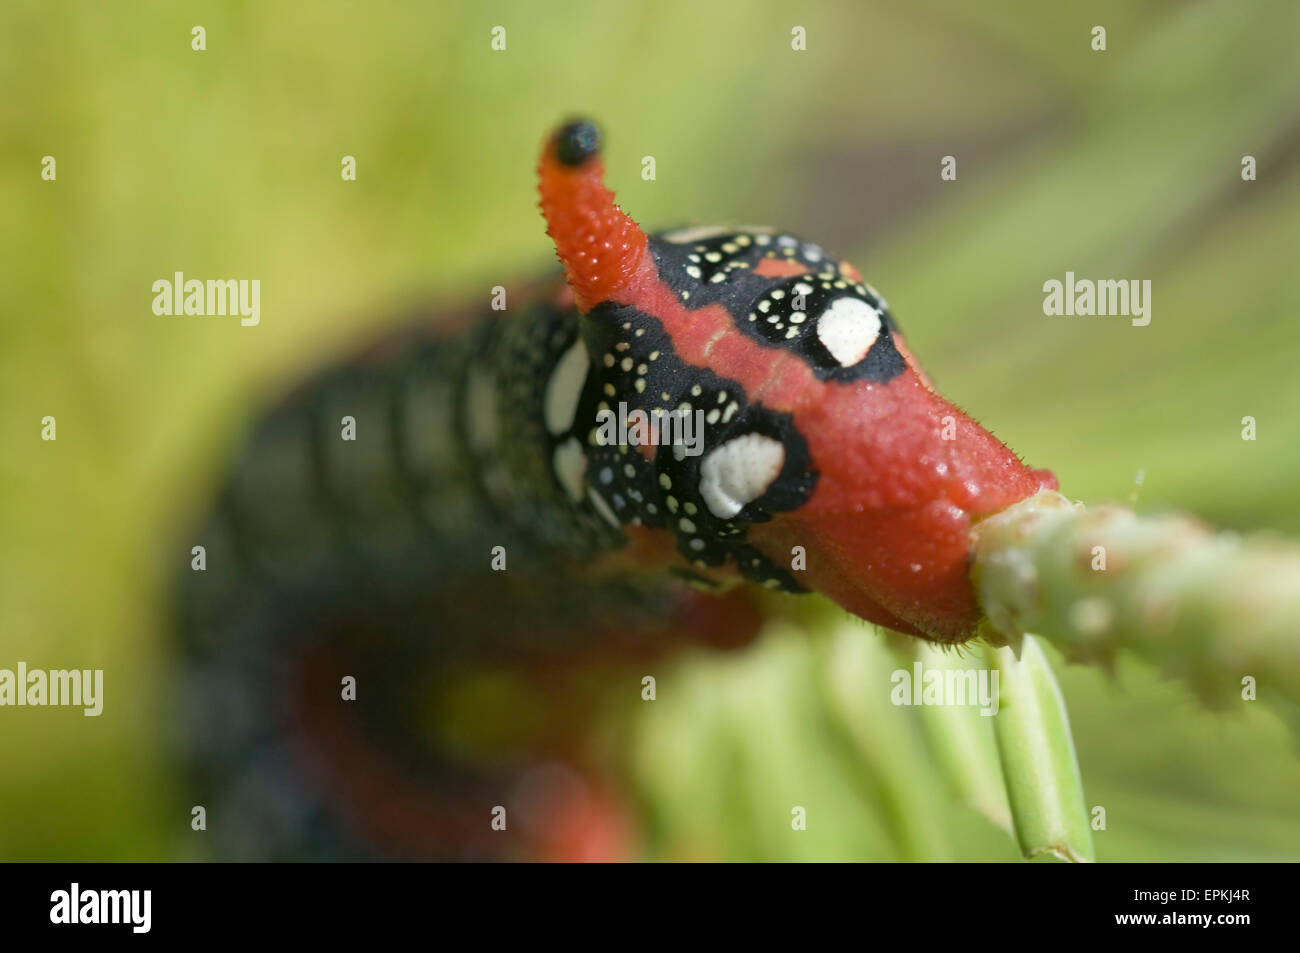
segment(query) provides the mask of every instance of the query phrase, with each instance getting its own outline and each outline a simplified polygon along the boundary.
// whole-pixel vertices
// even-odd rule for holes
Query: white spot
[[[746,504],[761,496],[778,476],[785,462],[785,450],[781,441],[756,433],[749,433],[732,439],[706,456],[701,465],[700,493],[711,512],[719,518],[731,518],[740,512]]]
[[[572,501],[576,502],[582,498],[583,479],[587,466],[587,459],[577,438],[571,437],[555,448],[552,465],[556,477]]]
[[[843,367],[853,366],[864,358],[876,340],[881,330],[880,314],[869,304],[857,298],[838,298],[821,314],[817,324],[817,334],[822,343]]]
[[[544,399],[544,420],[549,433],[558,434],[567,431],[572,425],[583,388],[585,384],[590,361],[584,342],[580,338],[558,360],[547,384]]]

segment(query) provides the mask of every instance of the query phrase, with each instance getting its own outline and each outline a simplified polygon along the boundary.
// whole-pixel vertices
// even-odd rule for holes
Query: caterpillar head
[[[675,442],[634,433],[633,447],[611,444],[592,427],[584,448],[585,478],[594,502],[611,521],[670,532],[681,556],[706,578],[731,570],[773,588],[819,591],[861,618],[938,641],[962,641],[972,637],[980,616],[968,575],[971,522],[1057,483],[1049,472],[1028,469],[999,441],[937,393],[904,344],[886,302],[852,265],[793,235],[767,228],[689,228],[648,236],[618,207],[604,183],[597,130],[590,122],[565,124],[546,141],[539,169],[542,210],[583,319],[582,344],[588,357],[585,410],[612,413],[616,403],[660,422],[689,418],[703,429],[695,448],[677,427]]]

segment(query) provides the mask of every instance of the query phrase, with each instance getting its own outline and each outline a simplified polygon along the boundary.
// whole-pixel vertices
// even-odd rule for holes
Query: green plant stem
[[[1110,666],[1119,649],[1128,649],[1188,684],[1206,704],[1219,705],[1257,689],[1259,696],[1300,702],[1300,549],[1278,541],[1246,540],[1232,533],[1215,533],[1191,518],[1178,515],[1143,517],[1114,505],[1086,509],[1051,491],[1034,496],[978,524],[975,531],[973,579],[988,622],[986,640],[1015,645],[1029,631],[1054,644],[1069,660]]]

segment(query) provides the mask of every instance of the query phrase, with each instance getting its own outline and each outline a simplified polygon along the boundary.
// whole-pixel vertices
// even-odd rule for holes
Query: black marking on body
[[[737,231],[681,242],[671,241],[662,234],[651,238],[650,245],[661,279],[677,294],[683,305],[692,310],[716,303],[724,306],[742,332],[765,346],[794,352],[813,368],[819,379],[843,382],[865,379],[885,383],[905,371],[906,363],[893,344],[892,333],[898,329],[883,300],[869,286],[846,275],[819,247],[788,235]],[[882,331],[863,359],[846,368],[828,351],[816,333],[818,319],[834,301],[844,298],[857,299],[878,313]],[[813,269],[808,275],[764,278],[753,271],[765,259],[794,262]]]
[[[681,556],[698,567],[718,567],[734,559],[749,526],[803,505],[811,497],[817,478],[806,442],[790,415],[750,402],[742,386],[705,368],[689,365],[679,357],[669,335],[658,320],[630,306],[598,305],[583,324],[583,334],[594,366],[577,413],[588,424],[585,443],[590,487],[605,500],[621,522],[671,530]],[[765,491],[728,519],[712,513],[701,492],[701,467],[711,452],[746,434],[758,434],[778,441],[784,450],[782,467]],[[689,456],[685,447],[658,446],[652,462],[631,445],[602,446],[598,443],[597,414],[604,409],[617,413],[620,400],[629,413],[637,409],[663,420],[670,412],[704,413],[703,453]]]
[[[796,594],[809,592],[798,583],[792,573],[778,566],[762,552],[751,546],[738,546],[735,550],[734,555],[740,574],[745,578],[768,588]]]

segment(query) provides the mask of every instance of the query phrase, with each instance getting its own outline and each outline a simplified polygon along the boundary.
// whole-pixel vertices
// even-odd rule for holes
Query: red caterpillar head
[[[906,348],[884,301],[851,264],[830,258],[820,247],[769,229],[695,228],[648,237],[617,207],[605,186],[596,127],[583,121],[567,124],[546,141],[540,165],[541,206],[583,318],[581,346],[587,358],[574,432],[583,454],[582,478],[593,506],[613,524],[671,532],[678,551],[705,578],[732,571],[774,588],[819,591],[862,618],[941,642],[971,638],[980,616],[968,578],[971,521],[1057,484],[1049,472],[1026,468],[1008,448],[937,393]],[[619,403],[661,426],[633,434],[634,447],[610,445],[596,426],[598,413],[614,414]],[[675,411],[704,424],[698,447],[662,438]]]

